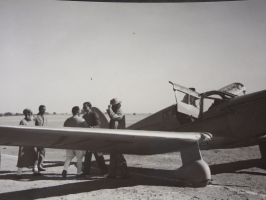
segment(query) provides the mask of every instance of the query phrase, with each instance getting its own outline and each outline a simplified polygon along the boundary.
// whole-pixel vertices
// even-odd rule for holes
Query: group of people
[[[93,154],[100,169],[103,175],[107,175],[106,177],[114,180],[117,176],[117,172],[120,171],[120,179],[126,179],[130,178],[130,174],[128,170],[126,161],[123,155],[115,153],[110,154],[110,161],[109,170],[105,163],[104,157],[101,152],[94,152],[79,150],[71,150],[67,149],[66,152],[66,159],[64,165],[62,173],[62,177],[65,178],[67,177],[67,170],[72,160],[76,155],[77,161],[77,177],[83,177],[90,174],[91,159]],[[17,178],[22,179],[22,167],[32,167],[34,176],[41,175],[40,171],[45,171],[43,165],[43,161],[45,157],[45,149],[37,147],[20,147],[19,149]],[[100,118],[97,112],[92,111],[92,106],[90,102],[84,102],[83,105],[83,109],[85,113],[81,118],[80,116],[81,112],[80,107],[76,106],[72,108],[72,112],[73,116],[67,119],[64,123],[65,128],[66,127],[99,128],[101,128],[101,123]],[[115,98],[111,100],[107,110],[106,110],[110,118],[109,127],[111,129],[125,129],[126,125],[125,119],[125,115],[121,108],[121,101],[119,99]],[[31,109],[25,109],[22,113],[26,116],[20,123],[20,125],[34,126],[42,126],[47,125],[47,119],[44,115],[46,108],[43,104],[39,108],[39,112],[34,120]],[[84,156],[84,169],[82,173],[82,162]]]

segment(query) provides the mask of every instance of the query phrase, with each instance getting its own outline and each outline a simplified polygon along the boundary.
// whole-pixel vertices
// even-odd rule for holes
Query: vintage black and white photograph
[[[230,199],[261,200],[266,199],[266,34],[266,1],[262,0],[235,1],[231,0],[186,0],[154,1],[126,0],[122,1],[42,0],[0,0],[0,7],[0,150],[0,200],[14,199],[27,200],[39,199],[56,200],[86,199],[97,200],[121,200],[125,199],[154,200],[195,200]]]

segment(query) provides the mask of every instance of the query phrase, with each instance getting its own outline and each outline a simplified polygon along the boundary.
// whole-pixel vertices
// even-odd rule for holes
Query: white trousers
[[[82,160],[85,154],[85,151],[79,150],[66,150],[66,159],[64,165],[64,170],[68,171],[67,170],[72,160],[76,155],[77,158],[77,173],[78,175],[82,173]]]

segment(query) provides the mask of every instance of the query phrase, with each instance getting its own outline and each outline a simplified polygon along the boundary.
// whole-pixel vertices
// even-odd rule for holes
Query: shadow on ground
[[[246,173],[250,174],[252,173],[256,174],[256,172],[244,172],[246,171],[236,172],[237,171],[251,168],[258,167],[256,168],[266,169],[266,162],[261,159],[254,159],[250,160],[239,161],[227,163],[212,165],[210,166],[211,174],[213,175],[225,173]],[[257,175],[262,175],[261,173]],[[262,174],[265,175],[265,174],[266,173]]]
[[[30,189],[21,191],[17,191],[5,193],[0,194],[0,200],[9,199],[33,199],[63,196],[72,194],[76,194],[95,191],[105,189],[114,189],[122,187],[129,187],[141,185],[158,186],[183,187],[187,187],[188,185],[179,181],[173,180],[175,170],[169,170],[151,169],[130,167],[129,169],[132,175],[131,179],[124,180],[118,179],[108,179],[101,177],[97,176],[88,178],[76,178],[74,174],[67,178],[69,180],[73,179],[84,180],[83,182],[71,183],[64,183],[64,179],[61,178],[61,174],[53,173],[44,173],[44,176],[34,177],[29,174],[24,178],[30,179],[27,181],[54,180],[61,180],[63,185],[40,188]],[[214,165],[209,166],[213,175],[217,174],[226,173],[246,173],[258,175],[265,175],[265,173],[249,172],[244,171],[236,172],[237,171],[255,167],[261,168],[266,165],[260,159],[252,159],[254,160],[239,161],[231,163],[227,163]],[[11,174],[7,174],[3,175],[4,172],[0,172],[0,179],[14,179],[15,173]],[[45,162],[49,165],[46,167],[53,166],[62,166],[62,162],[58,163],[54,162]],[[99,170],[95,170],[91,172],[94,174],[100,174]],[[97,166],[95,162],[93,162],[93,166]],[[8,173],[11,171],[5,171]]]
[[[9,199],[33,199],[54,197],[59,196],[63,196],[72,194],[76,194],[95,191],[105,189],[114,189],[122,187],[129,187],[141,185],[157,186],[158,185],[162,186],[179,187],[186,187],[186,184],[176,181],[166,180],[162,180],[154,178],[142,177],[143,176],[133,175],[136,170],[139,174],[148,172],[148,175],[156,173],[159,174],[170,173],[166,170],[154,170],[150,171],[149,169],[135,169],[129,168],[132,173],[132,178],[124,180],[125,179],[111,179],[91,177],[92,178],[75,178],[75,176],[67,178],[68,180],[71,179],[85,180],[84,182],[70,183],[65,184],[63,179],[57,174],[50,174],[46,176],[36,177],[24,177],[27,178],[31,178],[27,181],[52,180],[61,180],[63,185],[40,188],[31,189],[0,194],[0,200]],[[1,179],[8,179],[10,175],[2,176],[1,175]],[[49,177],[52,175],[56,176],[58,177]]]

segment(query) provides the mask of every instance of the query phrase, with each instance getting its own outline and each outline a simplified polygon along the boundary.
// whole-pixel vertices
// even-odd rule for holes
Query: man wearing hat
[[[35,122],[35,126],[46,126],[47,124],[47,117],[43,114],[45,114],[46,109],[45,105],[40,105],[39,108],[39,112],[36,116]],[[45,149],[40,147],[37,148],[38,152],[38,170],[41,171],[45,171],[44,167],[43,169],[43,164],[45,157]]]
[[[125,119],[125,115],[121,108],[121,102],[119,99],[115,98],[110,101],[110,105],[108,107],[107,112],[110,118],[109,127],[111,129],[125,129],[126,127]],[[112,178],[112,179],[116,178],[117,174],[117,170],[119,169],[121,173],[121,177],[122,179],[126,179],[130,178],[130,174],[128,170],[126,161],[123,155],[122,154],[112,153],[114,154],[110,154],[110,165],[109,176],[108,174],[107,178]]]
[[[84,172],[82,172],[86,175],[88,175],[90,174],[90,170],[92,154],[93,153],[97,163],[102,172],[103,176],[104,175],[108,173],[108,169],[105,163],[105,161],[102,153],[100,152],[92,152],[86,151],[84,165]],[[85,119],[86,123],[87,123],[89,128],[100,128],[101,126],[101,124],[99,116],[97,113],[92,111],[91,108],[92,106],[90,102],[84,102],[83,105],[83,109],[86,113],[83,115],[83,119]]]

